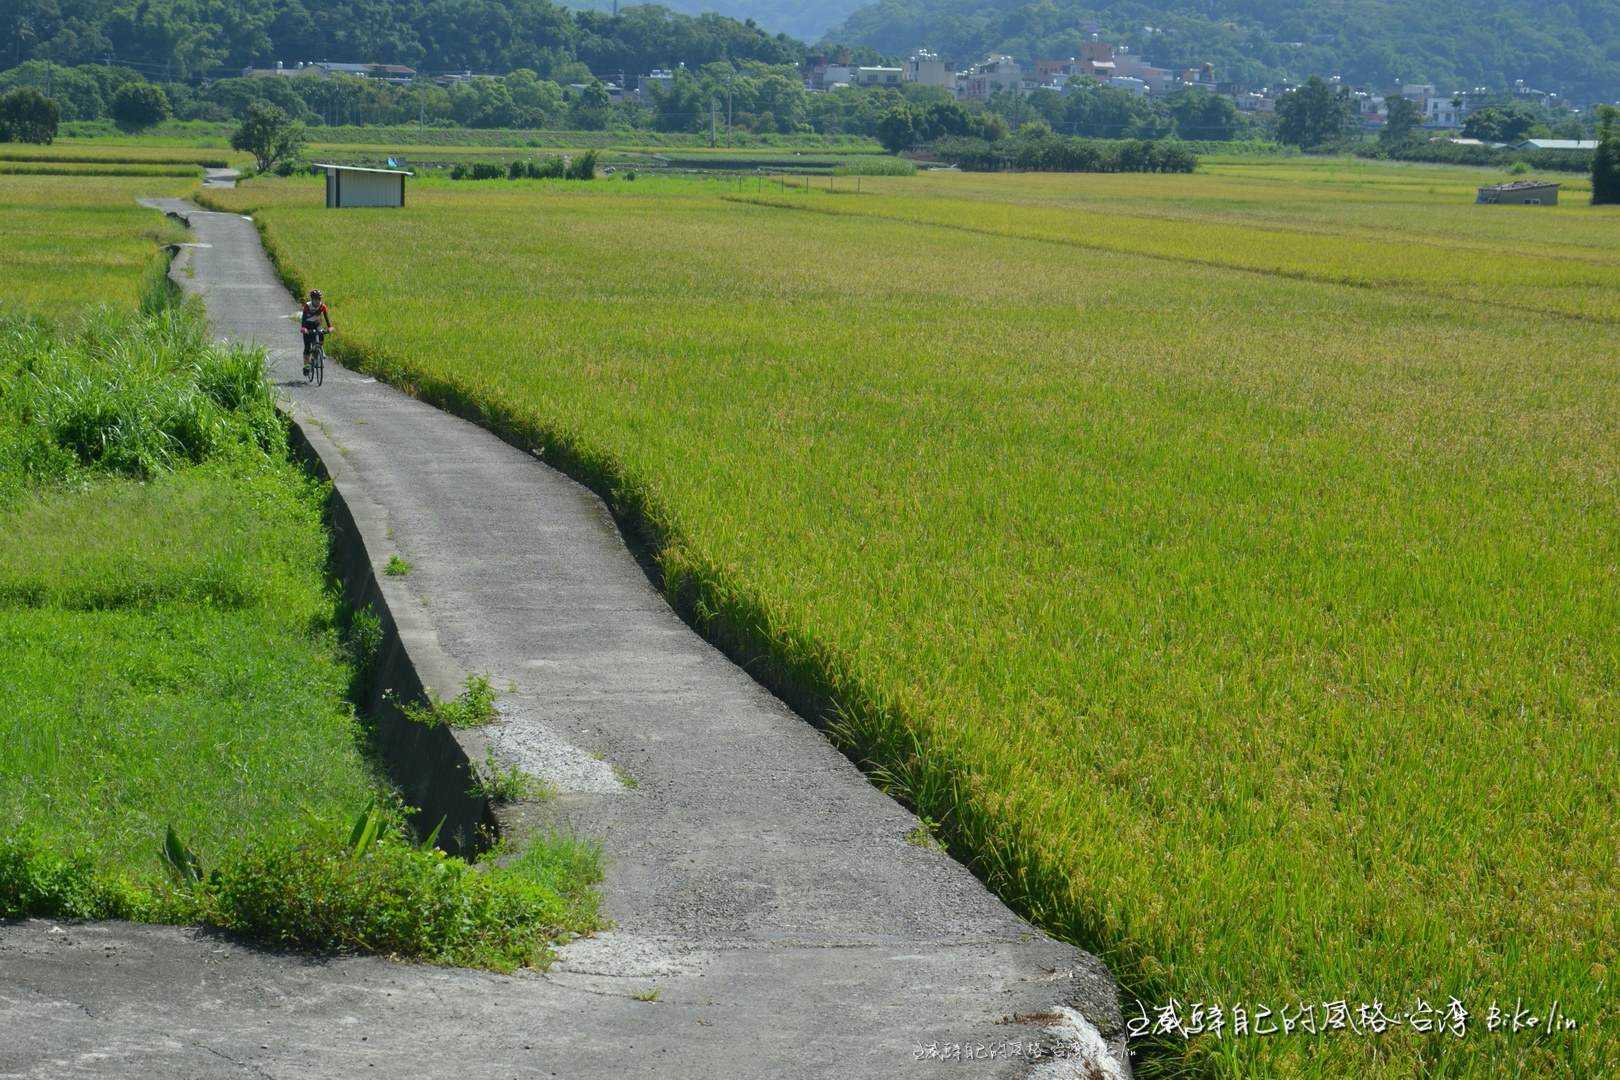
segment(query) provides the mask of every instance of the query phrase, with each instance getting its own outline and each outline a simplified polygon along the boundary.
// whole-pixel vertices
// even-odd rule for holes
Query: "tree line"
[[[1080,172],[1120,173],[1125,172],[1192,173],[1199,161],[1189,144],[1176,139],[1144,140],[1108,140],[1058,135],[1038,120],[1024,125],[1013,135],[995,139],[972,136],[948,136],[933,143],[932,152],[941,159],[969,171]]]
[[[808,133],[876,137],[898,151],[947,135],[997,135],[1037,120],[1062,134],[1098,138],[1154,139],[1172,135],[1191,140],[1222,141],[1264,135],[1264,127],[1238,112],[1229,100],[1194,88],[1155,99],[1086,81],[1066,94],[1044,89],[1027,96],[1000,92],[985,103],[960,103],[944,89],[908,84],[897,87],[841,87],[825,93],[808,93],[798,67],[753,60],[724,60],[677,68],[669,79],[650,84],[647,96],[615,95],[607,84],[585,72],[570,86],[528,68],[441,84],[425,78],[401,84],[351,75],[235,76],[193,83],[151,81],[133,68],[115,64],[60,65],[35,59],[0,73],[0,91],[29,86],[51,97],[64,121],[110,119],[127,130],[139,130],[166,119],[238,122],[253,103],[271,104],[306,125],[413,125],[591,130],[644,129],[666,132],[743,131],[754,133]]]
[[[576,81],[589,71],[638,73],[679,62],[695,66],[719,59],[797,65],[805,55],[804,44],[746,22],[714,15],[682,16],[655,6],[626,7],[619,15],[571,10],[547,0],[328,0],[319,4],[293,0],[9,0],[0,11],[0,64],[15,66],[35,58],[69,66],[111,62],[138,70],[156,82],[188,81],[279,61],[393,62],[436,73],[450,71],[503,72],[524,68],[563,82]]]

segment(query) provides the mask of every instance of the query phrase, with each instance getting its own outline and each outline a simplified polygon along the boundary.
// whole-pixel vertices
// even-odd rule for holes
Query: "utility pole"
[[[727,120],[726,131],[729,146],[732,137],[733,99],[733,93],[732,89],[733,81],[733,76],[729,73],[726,78],[727,96]]]
[[[716,144],[717,104],[716,98],[711,95],[710,110],[709,141],[709,145],[712,149]]]

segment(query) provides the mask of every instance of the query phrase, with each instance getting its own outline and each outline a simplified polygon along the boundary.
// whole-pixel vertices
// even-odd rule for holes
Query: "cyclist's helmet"
[[[323,298],[322,292],[318,289],[311,289],[309,295],[311,300],[318,301]]]

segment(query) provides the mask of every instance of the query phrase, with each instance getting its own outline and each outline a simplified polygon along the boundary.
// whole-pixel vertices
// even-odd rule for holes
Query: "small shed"
[[[405,178],[415,174],[402,170],[371,168],[332,164],[317,164],[315,167],[326,171],[326,208],[357,207],[403,207],[405,200]]]
[[[1557,205],[1560,187],[1559,183],[1539,181],[1519,181],[1479,188],[1476,202],[1480,204],[1525,205]]]

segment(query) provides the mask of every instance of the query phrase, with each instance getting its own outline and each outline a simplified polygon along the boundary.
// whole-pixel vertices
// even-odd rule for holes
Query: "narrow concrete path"
[[[301,383],[292,300],[278,283],[249,220],[167,201],[196,231],[175,279],[202,297],[220,334],[269,348],[272,375],[301,425],[339,447],[344,479],[382,507],[390,543],[414,568],[403,584],[447,655],[464,670],[490,672],[505,693],[493,741],[500,755],[552,780],[562,793],[549,810],[606,846],[605,905],[616,929],[568,948],[551,972],[505,977],[360,959],[317,960],[268,954],[193,931],[108,924],[54,928],[38,921],[0,931],[0,1075],[330,1076],[497,1077],[892,1077],[948,1071],[948,1075],[1120,1076],[1125,1072],[1115,986],[1097,959],[1035,932],[953,860],[907,840],[918,822],[875,788],[815,731],[684,625],[648,583],[599,500],[582,487],[480,429],[334,364],[318,390]],[[979,1060],[939,1062],[953,1045]]]

